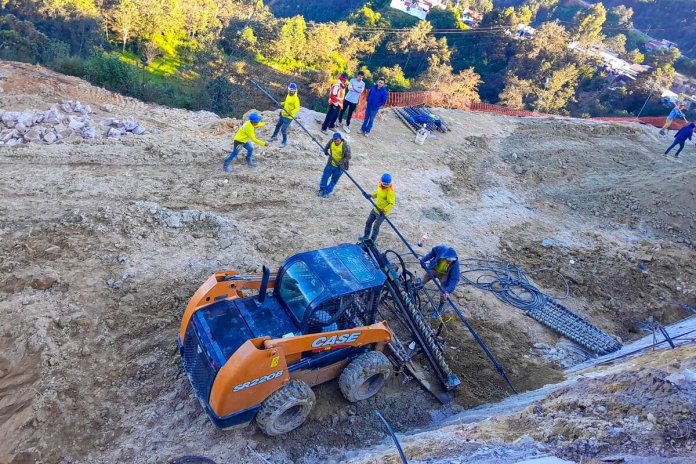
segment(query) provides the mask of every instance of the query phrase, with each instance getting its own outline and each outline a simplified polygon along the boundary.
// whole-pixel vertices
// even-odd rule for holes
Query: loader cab
[[[351,244],[344,244],[334,247],[301,253],[288,259],[278,273],[274,295],[297,326],[301,334],[316,333],[346,329],[374,323],[380,295],[386,277],[359,246]]]

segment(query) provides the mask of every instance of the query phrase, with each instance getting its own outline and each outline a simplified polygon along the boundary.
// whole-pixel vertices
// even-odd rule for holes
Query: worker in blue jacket
[[[420,261],[421,264],[427,271],[422,283],[424,285],[434,278],[438,279],[446,292],[440,296],[440,304],[435,313],[433,313],[433,318],[439,318],[441,312],[448,297],[455,289],[460,280],[461,274],[456,251],[452,248],[441,244],[436,246],[426,255]]]
[[[677,102],[667,117],[663,126],[660,131],[660,135],[666,135],[666,133],[669,129],[671,125],[674,120],[679,118],[686,119],[683,112],[685,105],[681,102]]]
[[[381,107],[387,103],[388,97],[388,91],[385,85],[384,79],[380,78],[367,95],[367,102],[364,119],[360,131],[363,135],[367,137],[371,131],[374,123],[375,118]]]
[[[683,127],[676,133],[674,137],[674,141],[670,147],[666,150],[664,154],[667,155],[671,149],[677,145],[681,146],[675,154],[675,158],[678,158],[680,154],[684,147],[686,140],[691,140],[696,126],[695,122],[691,122],[691,123]]]

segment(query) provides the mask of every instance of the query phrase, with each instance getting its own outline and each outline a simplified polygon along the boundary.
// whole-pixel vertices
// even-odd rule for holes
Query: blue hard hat
[[[334,132],[332,138],[332,139],[336,140],[334,139],[342,139],[342,137],[340,133],[338,132]]]
[[[297,91],[297,85],[294,83],[290,83],[288,87],[288,90],[291,91]]]
[[[255,113],[251,113],[248,118],[252,123],[257,123],[262,121],[262,116],[257,113],[253,112]]]
[[[381,181],[382,183],[387,185],[391,183],[392,182],[392,178],[391,174],[387,173],[384,173],[381,177]]]

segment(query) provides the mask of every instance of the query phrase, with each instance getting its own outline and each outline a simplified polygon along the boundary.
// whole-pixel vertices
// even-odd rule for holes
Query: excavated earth
[[[272,145],[257,150],[254,170],[237,161],[230,175],[220,169],[240,121],[145,104],[36,66],[0,61],[0,108],[4,111],[45,110],[67,99],[92,107],[91,119],[135,119],[154,133],[85,140],[75,135],[55,143],[31,142],[0,149],[0,463],[58,463],[167,462],[183,455],[201,455],[222,463],[352,461],[364,447],[384,443],[386,433],[373,412],[378,408],[400,434],[435,424],[470,407],[501,400],[511,393],[461,323],[449,317],[444,334],[449,362],[462,381],[453,403],[443,407],[415,384],[396,376],[378,396],[358,405],[344,401],[334,381],[316,388],[317,405],[304,426],[284,437],[270,439],[252,424],[234,431],[218,431],[209,423],[182,370],[176,344],[180,318],[188,298],[209,275],[222,268],[255,273],[265,264],[275,267],[297,252],[354,241],[360,234],[370,206],[344,176],[328,201],[315,196],[325,160],[318,149],[294,124],[288,149]],[[370,137],[350,136],[353,158],[350,172],[366,189],[374,188],[382,171],[394,175],[398,203],[390,217],[413,243],[427,230],[430,244],[448,243],[463,257],[498,257],[528,269],[554,269],[568,278],[571,294],[563,303],[600,328],[626,341],[640,336],[640,322],[651,316],[666,325],[691,314],[680,305],[696,307],[696,151],[689,145],[679,161],[661,154],[668,142],[654,128],[559,119],[516,118],[450,110],[438,111],[453,130],[416,146],[411,132],[387,109]],[[676,429],[694,411],[693,394],[643,386],[667,376],[662,365],[625,371],[587,381],[583,389],[545,398],[542,408],[519,418],[495,420],[470,436],[481,443],[526,435],[546,445],[552,454],[583,461],[611,451],[613,445],[567,447],[578,440],[602,440],[595,422],[583,414],[602,394],[617,398],[604,408],[617,416],[641,416],[623,405],[627,400],[648,402],[657,392],[674,398],[674,417],[657,422],[665,433],[649,435],[664,456],[690,456],[694,437]],[[562,381],[566,341],[517,310],[476,289],[462,284],[453,296],[520,391]],[[556,273],[534,274],[535,282],[550,295],[563,295],[566,286]],[[456,456],[469,448],[451,439],[442,454],[424,455],[423,461],[464,462]],[[404,251],[394,233],[384,225],[379,246]],[[323,141],[313,111],[301,110],[300,119]],[[256,133],[267,140],[275,122],[276,112],[266,112],[267,125]],[[640,440],[638,428],[623,424],[623,437]],[[684,349],[668,366],[694,358],[693,350]],[[556,411],[579,419],[558,424]]]

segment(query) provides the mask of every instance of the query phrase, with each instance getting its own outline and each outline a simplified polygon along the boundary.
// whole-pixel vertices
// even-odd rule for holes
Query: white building
[[[422,20],[426,19],[427,15],[431,9],[436,7],[445,8],[447,4],[447,0],[392,0],[390,4],[391,7],[404,12],[410,15],[418,18]]]

